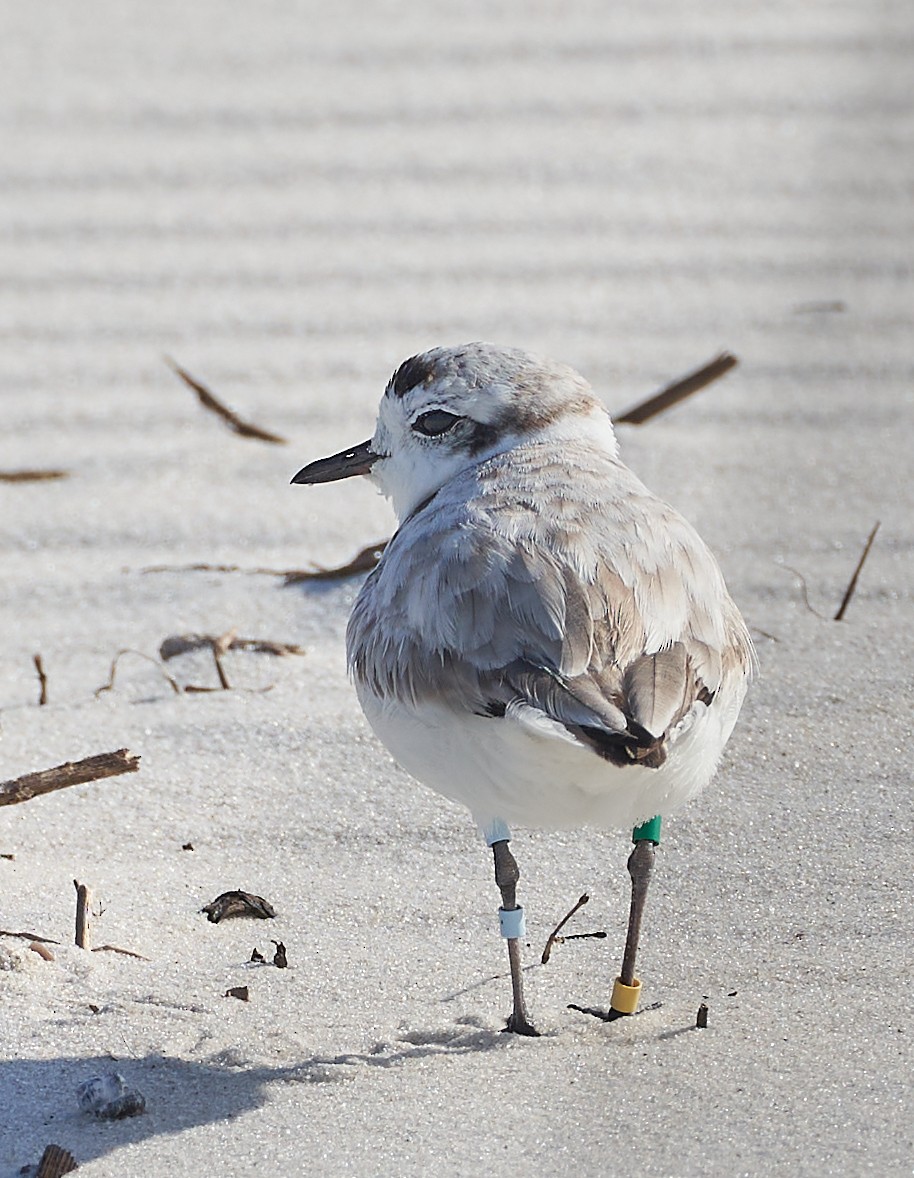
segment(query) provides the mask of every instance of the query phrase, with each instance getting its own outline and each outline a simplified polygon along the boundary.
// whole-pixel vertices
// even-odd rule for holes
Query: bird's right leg
[[[496,882],[501,892],[502,904],[499,910],[501,934],[507,941],[513,996],[513,1010],[505,1029],[510,1032],[528,1036],[539,1036],[538,1032],[528,1018],[524,997],[519,940],[525,934],[523,908],[516,903],[516,887],[520,874],[516,861],[510,851],[507,838],[501,838],[491,843],[493,849]]]

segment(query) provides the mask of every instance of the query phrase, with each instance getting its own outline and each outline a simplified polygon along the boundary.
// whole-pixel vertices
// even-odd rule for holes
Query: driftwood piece
[[[172,359],[166,356],[166,362],[184,383],[195,392],[200,402],[204,407],[218,416],[238,435],[276,444],[287,444],[287,439],[240,418],[235,412],[225,405],[204,385],[192,376]]]
[[[232,637],[223,648],[228,651],[247,651],[259,653],[265,653],[279,657],[290,655],[302,655],[306,653],[304,648],[295,644],[258,639]],[[209,635],[194,634],[168,636],[159,647],[159,656],[164,662],[182,654],[208,647],[223,640]]]
[[[0,783],[0,806],[16,804],[27,801],[37,796],[86,782],[125,773],[138,771],[140,758],[125,749],[92,756],[76,762],[67,762],[52,768],[28,774],[18,778]]]
[[[0,482],[15,483],[53,481],[69,477],[69,471],[54,469],[23,469],[17,470],[0,471]]]
[[[89,890],[87,886],[73,880],[76,893],[75,943],[81,949],[88,949],[89,901]]]
[[[626,424],[639,425],[680,402],[719,378],[738,364],[737,357],[727,352],[723,352],[708,363],[668,385],[652,396],[612,419],[617,424]]]
[[[239,890],[232,890],[223,893],[199,911],[206,913],[210,923],[218,923],[224,919],[243,916],[265,919],[275,918],[276,913],[271,904],[262,897]]]
[[[72,1153],[55,1144],[49,1144],[44,1151],[35,1172],[35,1178],[59,1178],[76,1170],[78,1165]]]

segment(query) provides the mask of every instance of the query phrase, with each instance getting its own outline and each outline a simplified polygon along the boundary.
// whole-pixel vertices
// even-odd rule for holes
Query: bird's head
[[[382,396],[374,437],[341,453],[309,464],[294,476],[292,483],[305,484],[332,481],[359,474],[369,475],[391,502],[401,521],[460,472],[523,442],[600,435],[600,441],[616,450],[608,413],[574,369],[523,351],[480,342],[453,347],[441,347],[412,357],[397,367]]]

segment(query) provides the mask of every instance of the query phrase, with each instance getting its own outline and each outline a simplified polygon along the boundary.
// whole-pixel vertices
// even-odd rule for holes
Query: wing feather
[[[498,456],[453,480],[402,526],[363,588],[350,619],[348,642],[351,670],[377,694],[405,699],[446,698],[452,706],[482,715],[503,716],[520,707],[536,709],[600,755],[619,763],[660,764],[676,727],[696,704],[710,705],[726,674],[748,675],[752,662],[751,643],[711,553],[686,521],[652,494],[616,459],[582,445],[572,468],[557,461],[548,448],[530,445],[522,455]],[[581,499],[581,486],[596,488],[593,497]]]

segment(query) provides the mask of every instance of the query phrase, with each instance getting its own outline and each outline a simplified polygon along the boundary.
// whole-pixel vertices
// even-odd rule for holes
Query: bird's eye
[[[433,437],[441,435],[449,431],[462,418],[441,409],[436,409],[421,414],[412,425],[413,430],[425,436]]]

